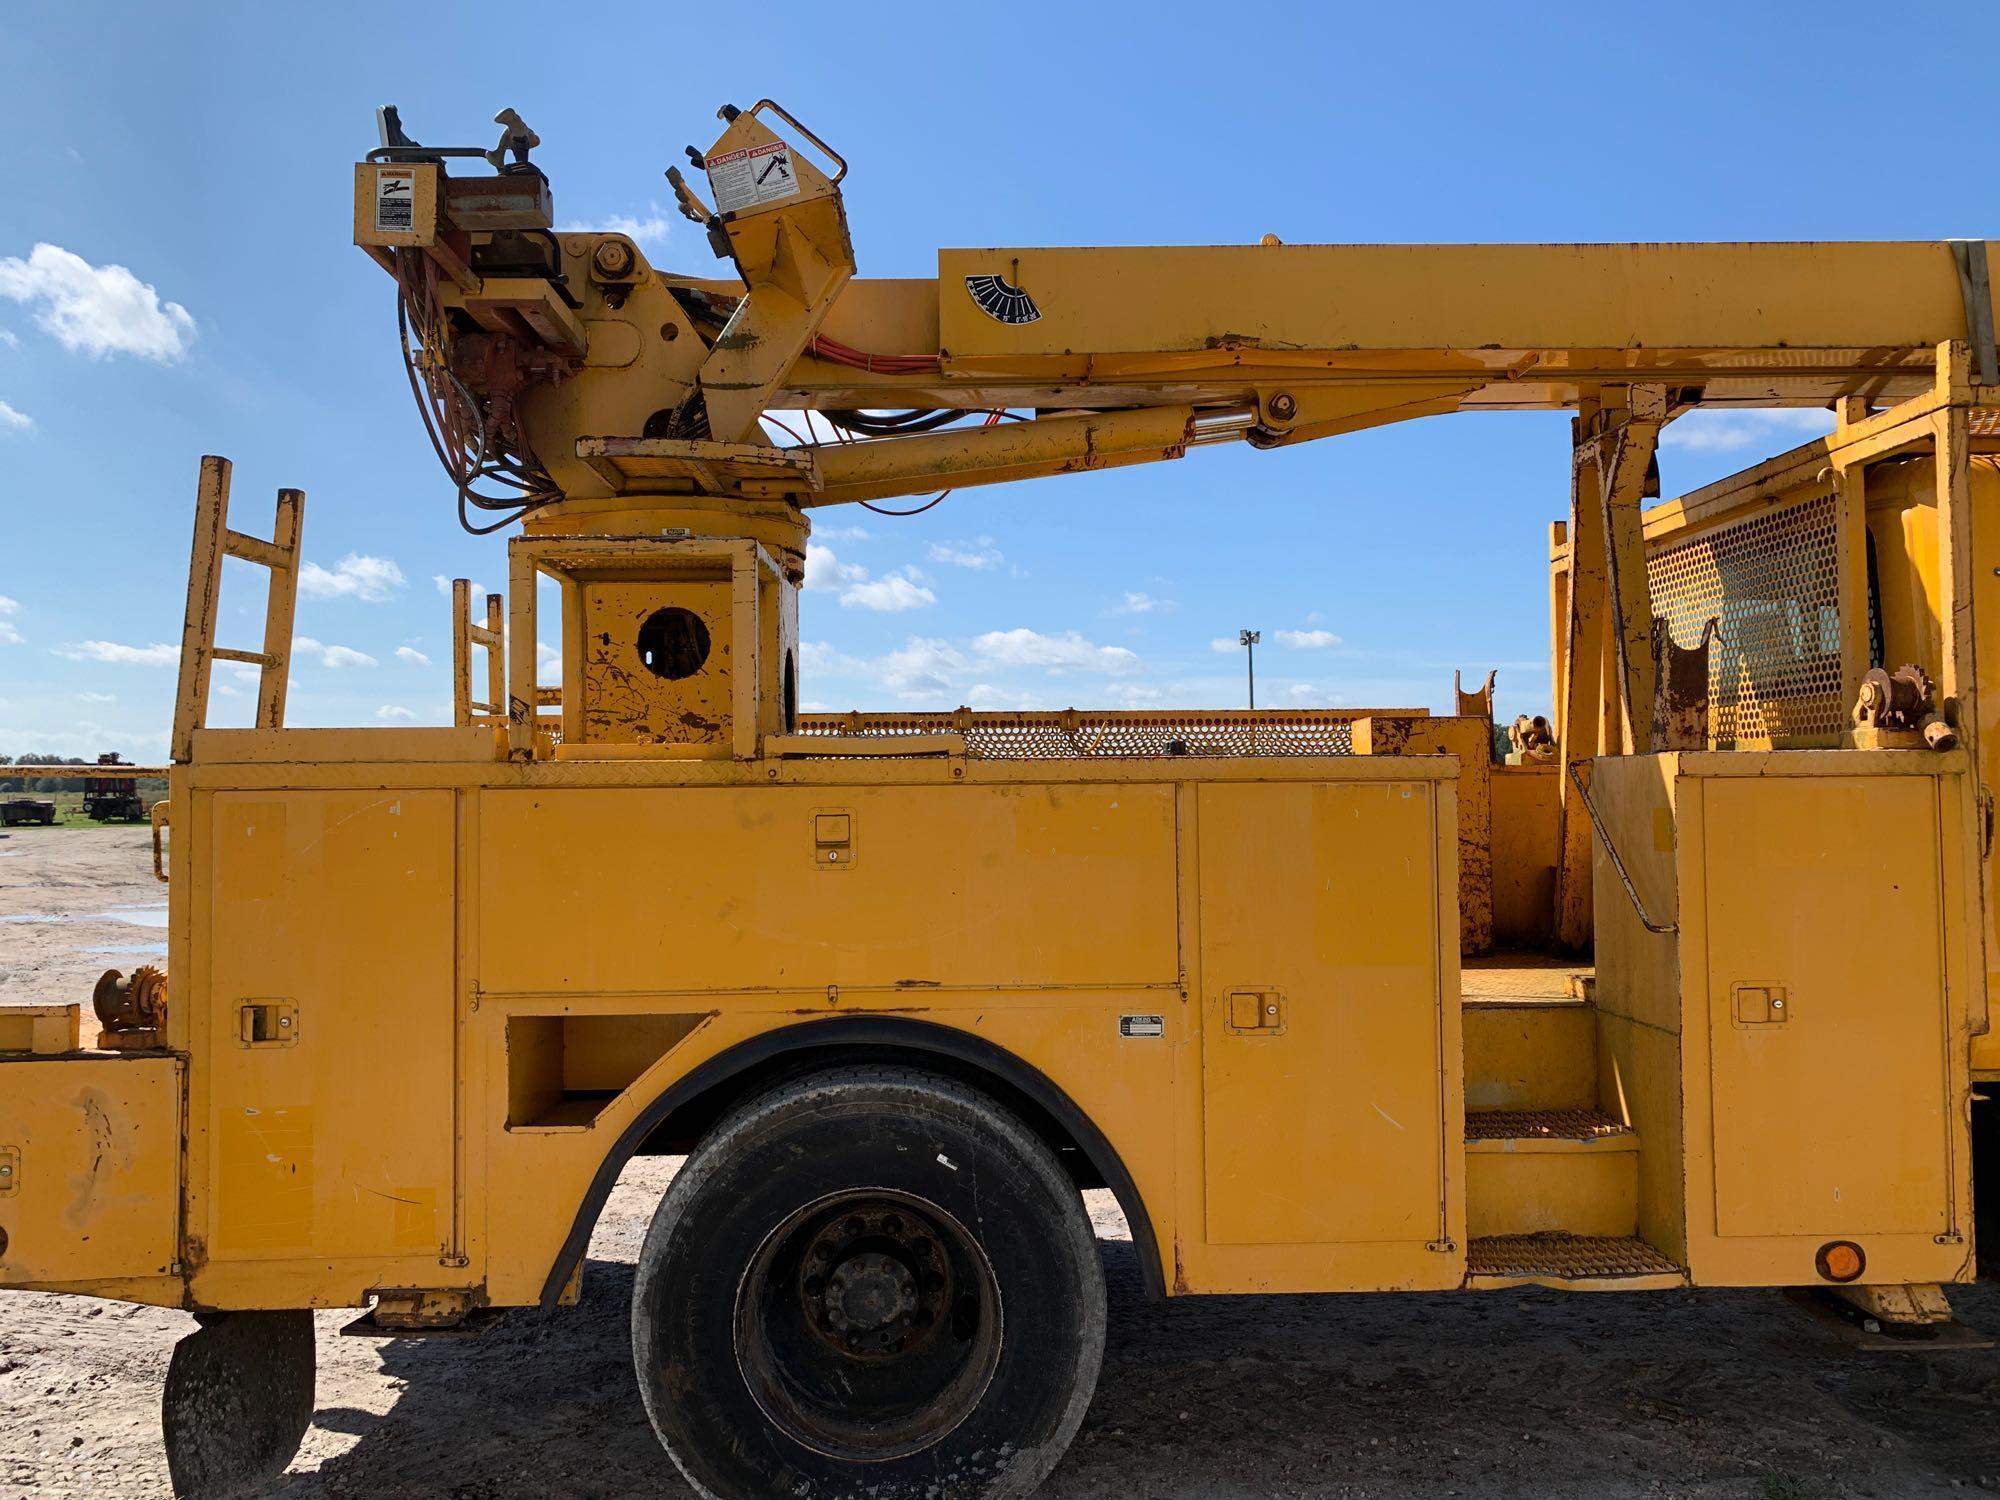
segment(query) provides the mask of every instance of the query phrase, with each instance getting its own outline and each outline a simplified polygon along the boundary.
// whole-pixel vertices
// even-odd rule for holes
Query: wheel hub
[[[828,1282],[824,1296],[829,1323],[840,1331],[875,1332],[907,1318],[916,1310],[916,1281],[908,1267],[882,1253],[866,1253],[852,1257],[836,1268]]]
[[[851,1358],[880,1359],[902,1354],[940,1322],[949,1298],[950,1278],[947,1265],[933,1234],[913,1216],[871,1206],[836,1217],[818,1231],[801,1263],[799,1289],[810,1323],[821,1340]]]

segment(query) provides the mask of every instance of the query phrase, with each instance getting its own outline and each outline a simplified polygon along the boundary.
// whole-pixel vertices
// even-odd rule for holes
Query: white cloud
[[[1113,703],[1130,708],[1145,708],[1158,704],[1164,696],[1160,689],[1146,684],[1134,682],[1120,682],[1107,685],[1106,695]]]
[[[179,303],[161,302],[156,291],[122,265],[93,266],[76,253],[42,242],[34,246],[28,258],[0,257],[0,295],[36,308],[35,322],[67,348],[97,357],[123,352],[162,362],[175,362],[184,356],[197,328],[193,318]]]
[[[562,683],[562,655],[559,649],[547,642],[537,642],[537,680],[541,685],[558,686]]]
[[[332,598],[351,597],[367,602],[384,602],[407,581],[400,568],[391,559],[348,553],[331,571],[311,561],[304,564],[298,580],[300,591],[310,598]]]
[[[1735,409],[1707,408],[1690,411],[1661,430],[1661,446],[1693,452],[1731,452],[1754,446],[1794,446],[1834,430],[1834,414],[1822,409]]]
[[[393,654],[399,659],[410,664],[418,666],[430,666],[430,660],[427,655],[416,649],[408,646],[398,646]]]
[[[821,542],[834,541],[859,541],[868,540],[870,533],[867,528],[857,525],[848,526],[814,525],[813,536]]]
[[[1034,692],[1003,689],[995,685],[981,682],[974,684],[964,695],[965,705],[975,709],[1000,710],[1029,710],[1041,706],[1040,696]]]
[[[19,632],[3,618],[0,618],[0,644],[21,644],[23,639]],[[21,609],[19,602],[7,596],[0,595],[0,617],[18,614]]]
[[[0,329],[0,345],[9,348],[19,348],[19,337],[10,329]]]
[[[1295,630],[1281,629],[1273,632],[1275,639],[1285,646],[1296,649],[1321,649],[1341,645],[1341,638],[1333,632],[1323,629]]]
[[[0,431],[29,431],[36,426],[32,418],[4,401],[0,401]]]
[[[1217,637],[1210,640],[1210,649],[1215,652],[1224,653],[1243,649],[1241,641],[1236,637]]]
[[[1123,594],[1121,601],[1110,608],[1108,613],[1121,615],[1169,612],[1178,607],[1177,601],[1157,598],[1140,591],[1128,591]]]
[[[902,648],[890,653],[876,664],[880,678],[887,687],[903,696],[918,697],[950,692],[954,682],[961,679],[969,665],[963,654],[942,640],[910,637]]]
[[[894,570],[876,579],[864,565],[843,563],[831,547],[808,545],[803,587],[837,594],[843,607],[858,607],[880,612],[902,612],[936,603],[936,596],[922,572],[910,567]]]
[[[75,694],[76,698],[84,702],[98,704],[115,703],[117,699],[115,694],[92,691],[86,691]]]
[[[880,612],[900,612],[935,604],[936,597],[922,574],[912,567],[890,572],[879,579],[852,584],[839,596],[842,607],[858,607]]]
[[[992,538],[981,536],[971,543],[935,542],[929,545],[928,556],[932,562],[979,571],[995,568],[1004,561],[1003,554],[994,547]]]
[[[800,645],[800,667],[804,673],[848,678],[865,676],[869,670],[868,662],[846,655],[826,642],[808,641]]]
[[[985,661],[1012,667],[1039,667],[1055,672],[1087,670],[1115,673],[1131,670],[1139,665],[1137,654],[1123,647],[1094,645],[1074,630],[1055,637],[1022,627],[1011,630],[989,632],[974,639],[973,650]]]
[[[838,590],[852,582],[864,581],[868,576],[868,570],[864,567],[842,563],[832,548],[808,544],[802,588],[809,589]]]
[[[414,711],[399,705],[384,704],[376,709],[376,718],[387,721],[414,721],[417,717]]]
[[[1097,645],[1073,630],[1059,635],[1019,628],[982,634],[963,647],[941,639],[909,636],[902,646],[881,656],[865,659],[851,656],[824,642],[805,642],[801,648],[802,668],[809,682],[822,677],[869,684],[909,702],[948,700],[975,707],[1014,708],[1049,706],[1047,694],[1010,677],[1022,672],[1053,678],[1082,674],[1111,677],[1127,676],[1141,667],[1138,656],[1122,647]],[[1137,684],[1107,683],[1097,691],[1106,699],[1135,705],[1153,701],[1160,695],[1152,688]]]
[[[87,640],[70,647],[60,648],[57,654],[72,660],[91,660],[114,664],[153,666],[170,666],[178,661],[179,647],[159,642],[146,646],[135,646],[100,640]]]
[[[321,665],[335,670],[353,667],[372,667],[378,664],[376,659],[362,652],[343,645],[325,644],[311,637],[297,636],[293,642],[293,653],[319,657]]]
[[[671,221],[659,204],[652,204],[645,218],[614,213],[598,224],[573,224],[558,226],[559,232],[570,233],[613,233],[622,234],[643,245],[657,244],[665,240],[670,233]]]

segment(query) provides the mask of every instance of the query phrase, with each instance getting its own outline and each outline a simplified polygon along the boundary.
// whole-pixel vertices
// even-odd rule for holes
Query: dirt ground
[[[1583,1297],[1538,1291],[1437,1296],[1144,1300],[1129,1239],[1107,1194],[1092,1194],[1112,1300],[1110,1342],[1098,1395],[1073,1449],[1044,1492],[1055,1500],[1144,1496],[1392,1496],[1717,1497],[1924,1496],[2000,1487],[2000,1351],[1861,1354],[1771,1292],[1712,1292]],[[627,1170],[592,1241],[581,1306],[550,1314],[518,1313],[473,1340],[343,1338],[344,1313],[319,1316],[318,1417],[276,1495],[513,1497],[688,1494],[652,1438],[630,1370],[627,1308],[638,1244],[675,1162],[652,1159]],[[0,1292],[0,1496],[166,1494],[156,1400],[172,1344],[193,1322],[182,1313]],[[18,831],[0,843],[0,1002],[81,998],[100,969],[155,960],[123,949],[160,940],[143,831]],[[1984,1284],[1952,1293],[1965,1324],[2000,1335],[2000,1290]]]

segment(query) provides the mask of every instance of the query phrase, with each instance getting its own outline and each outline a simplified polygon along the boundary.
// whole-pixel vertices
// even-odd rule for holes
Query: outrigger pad
[[[310,1311],[247,1311],[199,1315],[202,1326],[175,1345],[162,1398],[162,1425],[174,1494],[191,1500],[221,1500],[278,1476],[294,1457],[315,1410],[315,1362],[313,1323]]]

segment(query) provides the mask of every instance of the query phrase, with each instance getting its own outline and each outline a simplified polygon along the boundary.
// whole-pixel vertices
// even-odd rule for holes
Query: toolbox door
[[[1446,1149],[1456,1094],[1445,1085],[1446,1017],[1441,959],[1440,880],[1435,782],[1322,783],[1201,785],[1198,806],[1205,1212],[1208,1243],[1235,1246],[1407,1242],[1417,1251],[1446,1238]]]
[[[245,1260],[405,1258],[434,1265],[453,1250],[455,1130],[455,824],[452,792],[387,790],[222,792],[214,796],[206,1065],[197,1079],[193,1121],[204,1132],[206,1173],[191,1189],[190,1233],[202,1237],[209,1267]]]
[[[176,1269],[182,1126],[181,1061],[173,1056],[92,1055],[0,1059],[0,1285],[62,1285],[108,1279],[167,1275]]]
[[[1721,1236],[1837,1236],[1940,1233],[1948,1229],[1951,1169],[1938,781],[1931,776],[1706,778],[1702,783],[1706,868],[1708,1030],[1711,1052],[1716,1227]]]

